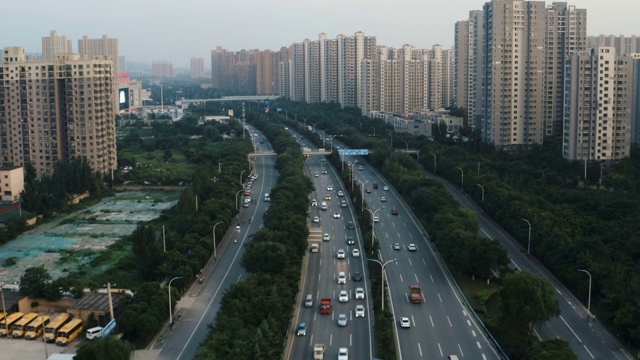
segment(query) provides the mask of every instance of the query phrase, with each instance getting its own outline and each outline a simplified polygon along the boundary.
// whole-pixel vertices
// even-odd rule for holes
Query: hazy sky
[[[455,21],[467,19],[469,10],[481,9],[485,0],[291,0],[152,0],[1,0],[3,19],[0,25],[0,46],[24,46],[28,53],[41,53],[41,37],[48,36],[52,29],[72,40],[73,50],[77,52],[77,41],[83,34],[95,39],[105,35],[119,39],[120,53],[129,61],[149,62],[156,60],[170,60],[177,66],[187,66],[192,56],[205,57],[205,67],[209,64],[210,50],[220,45],[229,50],[252,49],[277,49],[308,38],[314,40],[324,31],[330,39],[339,34],[352,35],[357,31],[377,37],[377,44],[394,47],[410,44],[419,48],[428,48],[438,43],[448,48],[453,46]],[[637,17],[640,12],[640,0],[575,0],[568,3],[588,10],[588,35],[609,34],[640,35]]]

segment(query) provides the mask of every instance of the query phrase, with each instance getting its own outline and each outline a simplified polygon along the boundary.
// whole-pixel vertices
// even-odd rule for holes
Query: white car
[[[339,197],[343,197],[344,195],[343,190],[342,192],[341,190],[337,192],[337,194]]]
[[[355,311],[355,316],[356,318],[360,317],[364,318],[365,316],[365,309],[363,305],[357,305]]]
[[[336,219],[340,219],[341,217],[340,213],[336,212],[333,214],[333,218]]]
[[[339,348],[338,359],[339,360],[348,360],[348,349],[346,348]]]
[[[383,197],[380,198],[381,203],[382,202],[386,202],[387,200],[387,198],[383,196]]]
[[[356,258],[360,257],[360,254],[359,249],[355,248],[353,249],[352,250],[352,255],[355,259]]]
[[[339,294],[339,302],[343,303],[348,302],[349,298],[348,293],[346,290],[341,290]]]
[[[417,247],[416,245],[412,243],[413,244],[409,244],[408,246],[408,250],[413,252],[416,251],[417,251]]]
[[[401,317],[400,320],[400,326],[403,328],[409,328],[411,327],[411,323],[409,318],[407,317]]]
[[[320,221],[319,217],[318,216],[314,216],[313,221],[313,223],[319,223]]]
[[[365,293],[363,288],[359,287],[355,289],[355,299],[364,299],[365,297]]]
[[[337,282],[339,285],[342,284],[346,284],[346,276],[345,272],[339,272],[337,280]]]
[[[389,191],[389,187],[385,185],[384,187],[383,185],[383,190],[385,191]]]
[[[379,218],[378,216],[374,216],[373,218],[373,222],[375,223],[379,223]]]
[[[338,326],[343,327],[347,325],[347,318],[346,314],[339,314],[338,317]]]
[[[327,171],[326,170],[322,170],[321,173],[323,174],[327,174]]]
[[[344,259],[346,255],[344,250],[343,249],[339,249],[337,252],[337,258],[340,259]]]
[[[314,177],[318,178],[319,176],[318,172],[315,172],[314,175]]]
[[[330,241],[330,235],[328,233],[324,233],[323,236],[323,241]]]
[[[327,189],[327,191],[332,191],[333,189],[333,187],[332,186],[328,186]]]
[[[318,206],[318,202],[317,199],[313,199],[311,205],[312,206]]]

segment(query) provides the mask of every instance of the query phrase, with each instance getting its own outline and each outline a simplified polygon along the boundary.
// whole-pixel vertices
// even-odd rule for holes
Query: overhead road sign
[[[369,154],[369,150],[367,149],[341,149],[337,152],[342,156],[347,155],[353,155],[358,156],[367,155]]]

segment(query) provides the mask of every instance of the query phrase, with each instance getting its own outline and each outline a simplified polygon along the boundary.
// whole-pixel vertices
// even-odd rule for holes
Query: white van
[[[311,294],[307,294],[306,296],[305,303],[305,307],[312,307],[313,305],[313,298]]]
[[[321,204],[321,210],[326,211],[328,209],[327,204],[327,202],[323,201]]]
[[[264,201],[266,202],[270,202],[270,195],[269,193],[265,193],[264,196]]]
[[[90,340],[92,340],[96,338],[100,338],[102,337],[103,327],[95,327],[88,329],[86,332],[86,338]]]

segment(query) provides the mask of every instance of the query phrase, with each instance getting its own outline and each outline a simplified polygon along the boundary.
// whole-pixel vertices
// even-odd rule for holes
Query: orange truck
[[[410,299],[412,303],[422,303],[424,300],[421,289],[419,285],[411,285],[409,286],[410,294]]]

